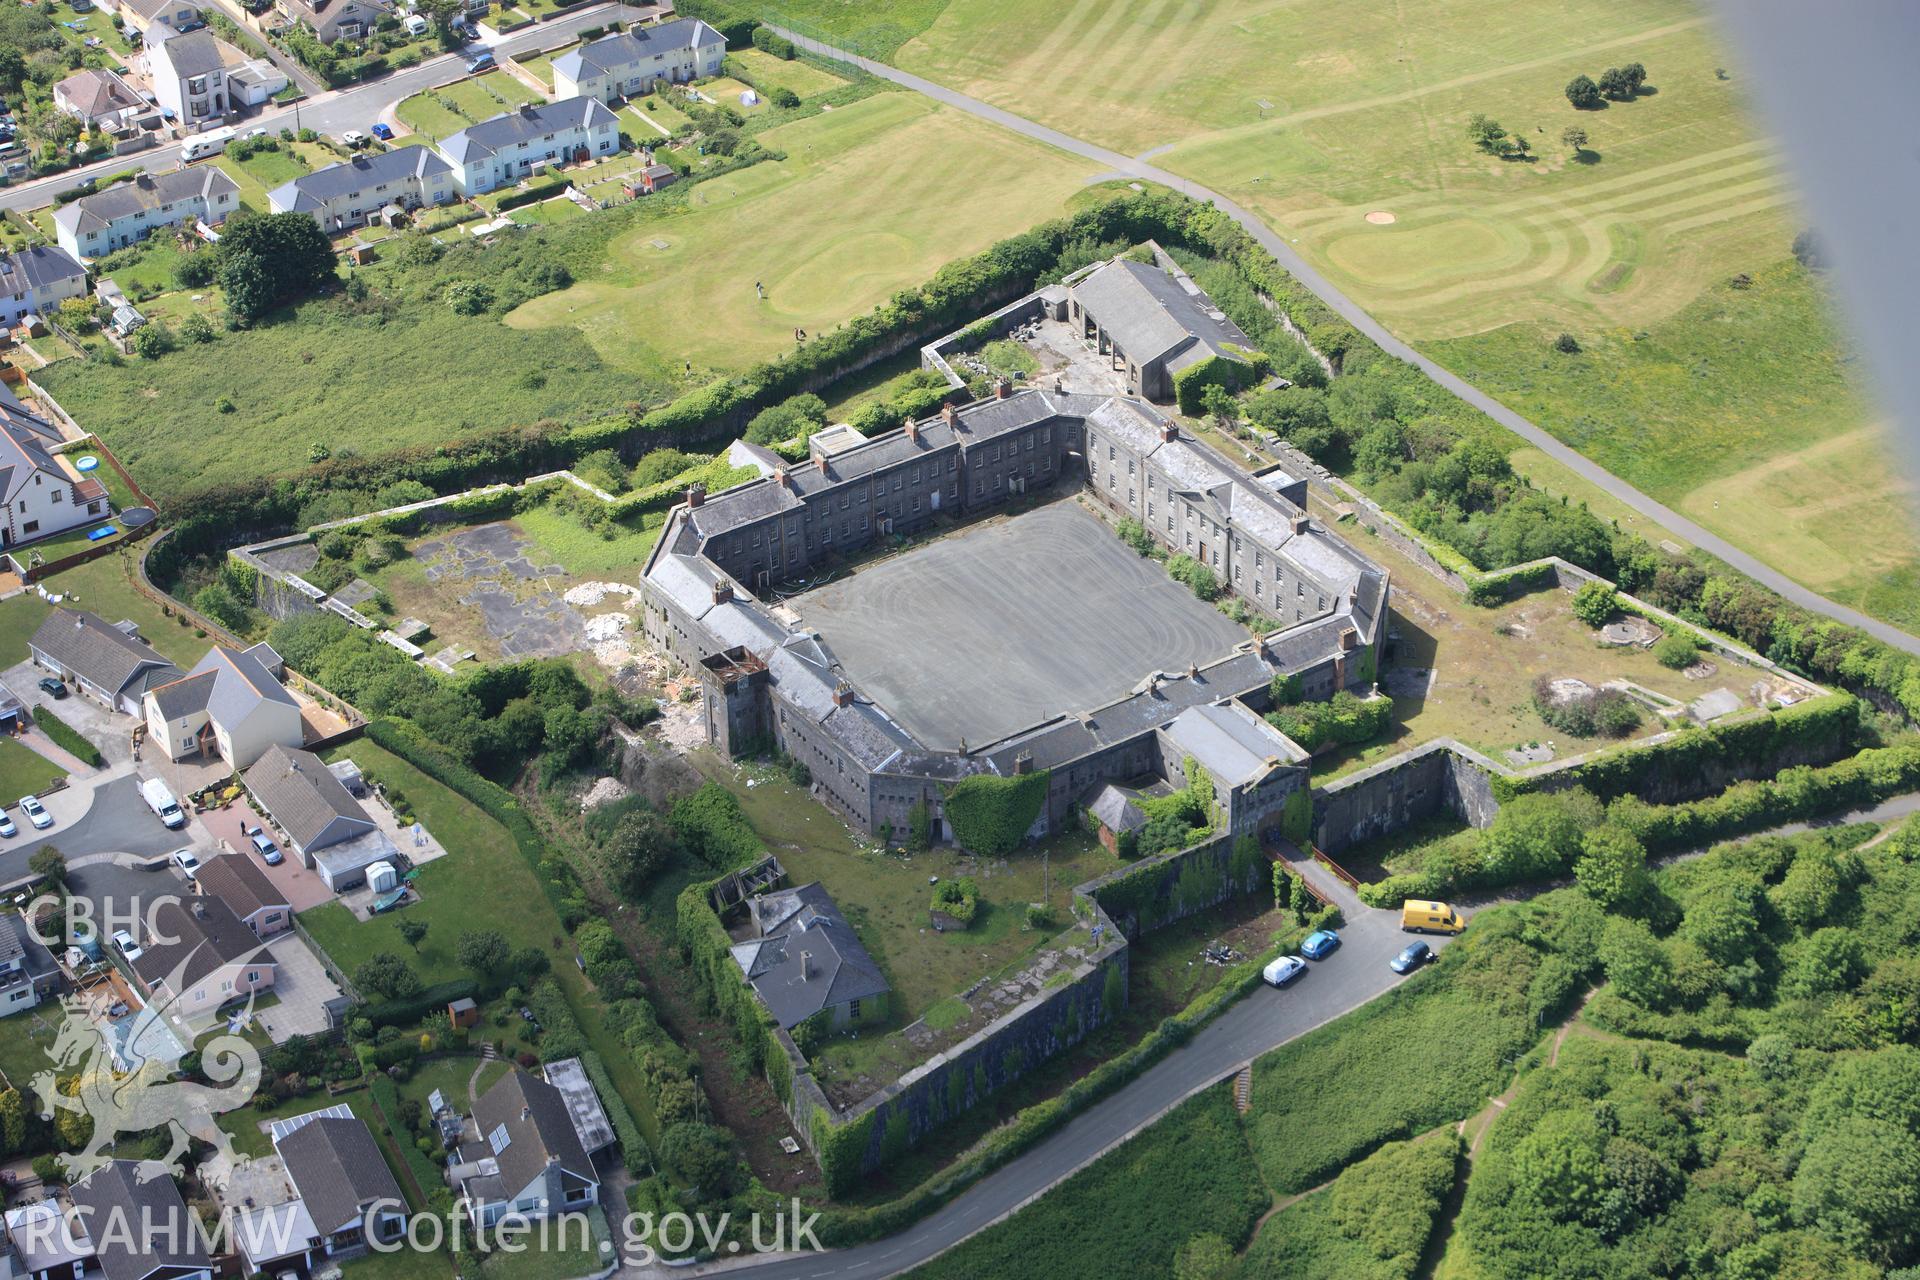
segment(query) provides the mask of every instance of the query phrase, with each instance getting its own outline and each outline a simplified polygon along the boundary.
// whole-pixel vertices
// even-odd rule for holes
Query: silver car
[[[51,828],[54,824],[54,819],[37,797],[29,795],[20,799],[19,806],[22,813],[26,815],[33,827],[43,830]]]

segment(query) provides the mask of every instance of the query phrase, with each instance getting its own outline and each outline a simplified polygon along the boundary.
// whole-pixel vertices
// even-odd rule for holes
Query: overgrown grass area
[[[789,157],[703,182],[661,216],[643,218],[610,245],[604,269],[579,273],[573,287],[532,300],[508,316],[509,325],[534,333],[577,329],[610,366],[646,368],[663,354],[716,368],[736,367],[793,347],[796,329],[821,332],[951,261],[1059,212],[1092,167],[914,95],[884,92],[818,116],[766,129],[757,140]],[[953,172],[1019,172],[1018,184],[961,184],[947,180]]]
[[[1414,1141],[1390,1144],[1342,1172],[1331,1186],[1302,1198],[1265,1221],[1246,1253],[1241,1274],[1247,1277],[1284,1277],[1288,1280],[1413,1280],[1459,1170],[1461,1142],[1450,1129]]]
[[[916,35],[927,30],[948,6],[949,0],[890,0],[882,4],[863,3],[859,0],[744,0],[735,7],[763,20],[868,57],[886,59]]]
[[[1222,1272],[1176,1271],[1175,1257],[1198,1236],[1217,1236],[1229,1250],[1240,1247],[1271,1200],[1248,1148],[1226,1086],[1217,1086],[1183,1104],[1165,1119],[1063,1182],[1040,1200],[911,1273],[915,1280],[943,1280],[992,1276],[1045,1276],[1053,1280],[1111,1280],[1117,1276],[1169,1278]]]
[[[783,60],[756,47],[729,52],[728,58],[736,61],[749,80],[765,93],[777,88],[788,88],[803,100],[831,90],[845,83],[845,79],[818,64],[801,59]]]

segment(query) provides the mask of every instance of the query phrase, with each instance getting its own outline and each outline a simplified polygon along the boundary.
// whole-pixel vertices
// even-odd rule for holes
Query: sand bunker
[[[1396,221],[1396,217],[1393,213],[1382,210],[1377,210],[1365,214],[1365,222],[1376,225],[1387,225],[1392,224]]]

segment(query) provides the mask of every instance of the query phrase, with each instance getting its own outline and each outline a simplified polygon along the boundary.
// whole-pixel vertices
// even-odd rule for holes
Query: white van
[[[168,829],[182,828],[188,820],[186,815],[165,783],[157,778],[141,782],[140,793],[145,801]]]
[[[222,127],[187,139],[182,146],[182,163],[191,163],[223,152],[235,136],[235,130],[230,127]]]

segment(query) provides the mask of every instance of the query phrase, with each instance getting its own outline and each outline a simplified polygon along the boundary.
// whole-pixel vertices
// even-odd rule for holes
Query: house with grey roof
[[[65,442],[60,430],[17,398],[12,391],[0,383],[0,549],[18,548],[93,522],[111,513],[108,491],[101,480],[80,471],[67,456],[54,450]]]
[[[309,869],[316,871],[332,891],[343,892],[366,882],[366,869],[376,862],[398,859],[398,852],[389,837],[319,758],[309,751],[272,745],[241,775],[247,788]]]
[[[769,891],[748,900],[753,937],[732,946],[731,953],[753,990],[780,1026],[789,1030],[816,1017],[826,1028],[835,1030],[885,1019],[890,1011],[890,984],[822,885],[814,882],[794,888]]]
[[[366,1124],[356,1116],[321,1113],[292,1128],[277,1126],[274,1147],[298,1196],[298,1205],[312,1229],[305,1246],[309,1264],[364,1254],[375,1243],[390,1243],[404,1236],[408,1215],[405,1199]]]
[[[206,26],[202,6],[191,0],[116,0],[116,9],[124,20],[124,25],[143,35],[156,25],[164,26],[181,33],[191,32]]]
[[[1118,785],[1109,783],[1102,785],[1086,809],[1096,826],[1101,844],[1111,853],[1119,854],[1128,834],[1136,832],[1145,826],[1147,821],[1145,814],[1136,802],[1134,794]]]
[[[171,1178],[128,1160],[112,1160],[71,1185],[69,1191],[78,1230],[91,1242],[93,1267],[108,1280],[211,1280],[212,1266],[202,1226]]]
[[[99,68],[83,68],[54,84],[52,96],[55,107],[81,120],[86,126],[112,132],[130,127],[140,116],[153,114],[153,108],[124,80],[114,72]]]
[[[364,153],[293,180],[267,193],[272,213],[297,212],[310,214],[330,236],[379,220],[393,210],[405,211],[448,204],[458,198],[453,167],[431,148],[416,144],[385,151]]]
[[[180,671],[139,638],[137,627],[129,620],[110,625],[91,613],[57,607],[29,639],[30,656],[35,664],[76,685],[79,691],[115,711],[137,716],[146,689],[180,678]]]
[[[251,765],[272,745],[299,748],[305,739],[300,706],[283,684],[284,666],[278,654],[263,641],[243,650],[216,644],[189,673],[177,680],[147,690],[141,706],[150,739],[176,761],[196,756],[202,759],[221,758],[237,771]]]
[[[614,154],[621,147],[618,118],[599,98],[576,95],[550,103],[527,103],[454,133],[438,144],[437,151],[452,167],[454,184],[461,193],[471,196],[518,183],[540,169],[581,162]]]
[[[552,60],[555,99],[584,95],[610,103],[619,99],[653,92],[662,85],[687,83],[720,74],[725,52],[725,37],[698,18],[680,18],[652,25],[637,25],[568,50]]]
[[[448,1167],[449,1180],[458,1193],[460,1210],[475,1224],[489,1227],[509,1212],[532,1220],[583,1210],[597,1202],[600,1176],[579,1137],[564,1093],[544,1080],[517,1069],[504,1076],[478,1098]]]
[[[341,38],[360,40],[371,32],[378,21],[392,12],[392,0],[275,0],[275,8],[287,21],[306,28],[323,44],[330,45]]]
[[[217,226],[239,207],[238,185],[216,165],[200,165],[172,172],[146,173],[55,209],[53,215],[58,245],[77,258],[95,258],[137,242],[156,228],[194,222]]]
[[[205,29],[179,30],[164,22],[156,21],[146,29],[144,62],[157,104],[182,126],[192,129],[214,126],[237,110],[240,104],[227,83],[228,73],[250,61],[244,53]]]
[[[148,998],[180,1021],[191,1022],[211,1016],[225,1004],[270,991],[277,979],[277,962],[262,940],[250,930],[221,898],[199,893],[183,899],[163,896],[150,914],[147,926],[136,940],[144,948],[129,966]]]
[[[1188,368],[1216,359],[1251,368],[1252,342],[1183,272],[1119,257],[1094,271],[1067,289],[1066,316],[1125,375],[1128,392],[1154,402],[1174,399],[1176,376]]]
[[[0,913],[0,1017],[31,1009],[58,987],[60,972],[48,948],[34,937],[25,918],[17,912]]]
[[[49,1194],[5,1211],[4,1218],[7,1246],[5,1261],[11,1265],[11,1270],[0,1270],[5,1280],[78,1280],[94,1260],[94,1248],[76,1214],[66,1211],[56,1197]]]
[[[88,293],[87,271],[67,250],[49,246],[34,246],[9,254],[0,254],[0,327],[13,327],[28,315],[53,316],[61,302],[73,297],[83,297]]]

